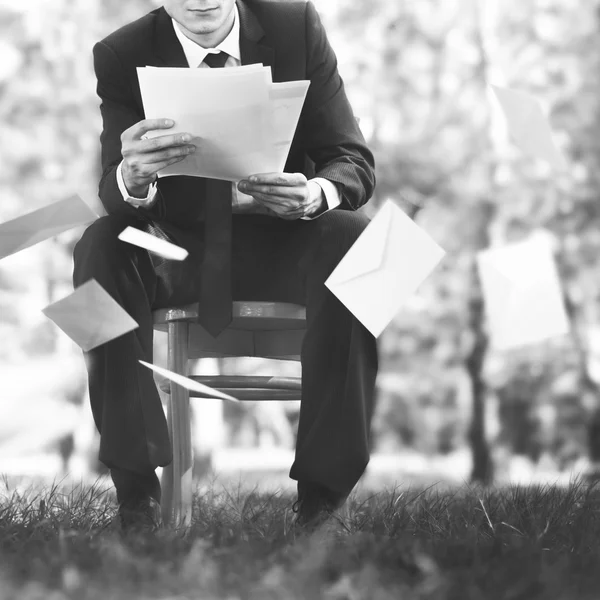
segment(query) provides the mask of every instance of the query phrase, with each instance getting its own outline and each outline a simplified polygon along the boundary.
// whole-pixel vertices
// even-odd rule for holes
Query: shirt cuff
[[[327,205],[327,209],[312,217],[302,217],[302,220],[313,220],[331,210],[332,210],[341,204],[341,200],[338,188],[335,183],[327,179],[317,177],[312,179],[308,183],[309,185],[316,184],[320,187],[325,197]]]
[[[154,202],[157,190],[157,186],[155,182],[149,186],[149,190],[147,196],[144,198],[135,198],[130,195],[125,185],[122,170],[123,161],[121,161],[116,170],[117,185],[122,195],[124,201],[136,208],[142,207],[145,208],[150,208]]]

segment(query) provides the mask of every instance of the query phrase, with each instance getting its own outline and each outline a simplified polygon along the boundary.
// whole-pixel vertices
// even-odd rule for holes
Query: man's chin
[[[189,17],[186,18],[186,26],[193,31],[211,33],[219,28],[219,20],[217,15],[209,14],[195,13],[189,14]]]
[[[191,25],[186,25],[186,29],[191,33],[197,35],[209,35],[215,32],[216,28],[208,25],[202,26],[190,24]]]

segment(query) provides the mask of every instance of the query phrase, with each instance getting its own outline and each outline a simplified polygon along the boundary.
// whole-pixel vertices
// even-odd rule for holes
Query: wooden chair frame
[[[251,356],[298,361],[306,327],[306,313],[304,307],[295,304],[270,302],[233,302],[233,320],[229,327],[215,339],[196,322],[198,315],[198,304],[158,310],[154,314],[154,328],[168,333],[168,370],[188,377],[188,360],[206,357]],[[162,470],[162,516],[165,526],[186,528],[191,524],[193,488],[192,484],[193,456],[190,405],[190,396],[201,397],[198,393],[190,392],[181,386],[167,380],[160,384],[160,389],[170,395],[167,405],[167,422],[173,450],[173,462]],[[242,400],[301,400],[301,379],[292,377],[220,376],[192,376],[191,378]]]

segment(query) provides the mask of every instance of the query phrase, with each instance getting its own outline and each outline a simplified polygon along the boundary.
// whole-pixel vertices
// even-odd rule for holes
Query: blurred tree
[[[489,481],[491,472],[490,444],[499,442],[535,456],[549,448],[572,456],[579,451],[581,429],[589,423],[588,452],[593,462],[600,462],[600,403],[597,344],[592,331],[600,322],[600,289],[597,274],[600,251],[600,190],[599,93],[600,53],[597,47],[600,0],[418,0],[340,0],[336,3],[314,0],[326,24],[352,104],[376,156],[378,183],[375,199],[366,207],[371,215],[388,197],[398,204],[446,250],[448,254],[381,337],[381,373],[394,375],[380,395],[376,418],[378,436],[389,446],[411,445],[428,452],[446,451],[470,440],[473,450],[473,478]],[[154,1],[57,0],[27,12],[27,5],[0,6],[0,156],[2,162],[0,219],[6,220],[75,192],[97,203],[100,122],[91,55],[92,43],[159,4]],[[477,250],[520,239],[542,227],[556,236],[556,251],[574,335],[503,356],[487,348],[487,326],[475,264]],[[32,315],[44,301],[59,296],[71,286],[70,256],[82,230],[75,230],[3,262],[0,272],[0,332],[14,343],[3,346],[2,360],[28,360],[34,351],[49,357],[63,336]],[[570,172],[561,176],[519,152],[509,141],[489,104],[485,85],[488,81],[533,93],[547,106],[559,145],[569,154]],[[465,402],[453,399],[463,378],[470,378],[469,410],[463,414]],[[522,441],[529,425],[540,432],[540,440],[528,445]],[[502,400],[497,415],[487,398],[495,395]],[[520,434],[510,435],[517,423]]]

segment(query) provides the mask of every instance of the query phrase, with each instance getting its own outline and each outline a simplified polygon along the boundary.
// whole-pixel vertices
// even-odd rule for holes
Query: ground
[[[230,481],[196,488],[193,523],[186,535],[170,531],[121,539],[111,524],[116,508],[113,490],[105,486],[59,487],[6,476],[0,487],[0,600],[41,598],[54,600],[103,598],[222,599],[275,599],[382,600],[402,598],[421,599],[553,599],[597,598],[600,585],[599,519],[600,491],[576,479],[566,486],[551,485],[505,486],[486,489],[465,485],[401,486],[375,491],[363,487],[352,495],[345,510],[329,529],[308,537],[296,537],[290,528],[292,493],[254,490]]]

